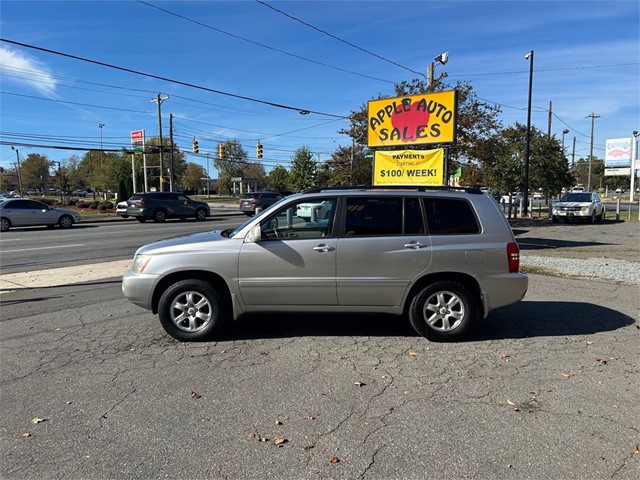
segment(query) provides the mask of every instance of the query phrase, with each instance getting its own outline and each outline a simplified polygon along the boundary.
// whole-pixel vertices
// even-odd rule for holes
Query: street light
[[[21,171],[19,153],[18,148],[17,150],[14,146],[10,146],[13,151],[14,149],[16,153],[17,165],[17,170],[18,182],[20,197],[24,196],[23,195],[23,194]]]
[[[630,179],[630,202],[634,201],[635,182],[636,176],[636,162],[638,155],[638,137],[640,134],[638,131],[633,131],[632,146],[631,166]]]
[[[528,198],[529,176],[530,146],[531,117],[532,101],[533,64],[534,56],[534,51],[532,50],[525,55],[525,59],[529,60],[530,64],[529,80],[528,99],[527,122],[525,158],[524,197],[523,196],[524,209],[524,216],[527,216],[528,210]]]
[[[589,159],[588,177],[587,182],[588,182],[587,191],[591,192],[591,177],[592,167],[593,153],[594,131],[594,127],[595,119],[601,116],[592,112],[591,114],[584,118],[592,118],[591,127],[590,152]]]
[[[105,125],[104,123],[99,123],[98,126],[100,130],[100,137],[101,157],[101,166],[103,163],[104,154],[103,147],[103,139],[102,130]]]
[[[568,129],[564,129],[562,132],[562,148],[563,158],[565,157],[565,153],[564,140],[565,135],[569,133],[570,132]]]
[[[443,52],[443,53],[434,58],[434,62],[431,62],[428,67],[428,71],[427,80],[428,82],[427,87],[427,91],[431,91],[435,88],[434,81],[434,72],[435,62],[440,63],[438,64],[445,65],[448,61],[448,52]],[[444,72],[442,76],[447,76]]]

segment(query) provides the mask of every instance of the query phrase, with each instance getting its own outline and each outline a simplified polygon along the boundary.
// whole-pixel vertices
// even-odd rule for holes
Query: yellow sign
[[[450,91],[368,101],[368,146],[372,147],[451,143],[455,142],[457,114],[457,90]]]
[[[444,149],[435,149],[431,150],[413,150],[375,151],[373,179],[373,184],[383,186],[405,186],[409,185],[422,186],[443,186],[444,154]]]

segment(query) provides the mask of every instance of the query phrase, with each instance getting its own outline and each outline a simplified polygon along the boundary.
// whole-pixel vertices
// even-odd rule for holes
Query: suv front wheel
[[[159,301],[158,310],[160,321],[166,332],[173,337],[181,341],[191,341],[208,340],[222,329],[225,319],[225,311],[223,302],[215,289],[207,281],[195,280],[182,280],[170,286],[162,295]]]
[[[430,285],[421,290],[412,300],[409,310],[409,320],[414,329],[423,336],[430,340],[439,341],[446,341],[457,340],[465,334],[476,316],[476,306],[473,300],[473,296],[469,290],[464,284],[454,281],[441,281]]]

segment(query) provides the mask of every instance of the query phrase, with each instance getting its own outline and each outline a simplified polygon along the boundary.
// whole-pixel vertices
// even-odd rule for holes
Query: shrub
[[[92,209],[97,209],[98,206],[100,202],[96,201],[94,201],[90,203],[89,208]]]
[[[90,202],[79,200],[76,205],[79,208],[89,208],[91,204]]]
[[[67,201],[67,203],[69,206],[73,206],[77,204],[78,202],[78,200],[73,198],[69,198]]]

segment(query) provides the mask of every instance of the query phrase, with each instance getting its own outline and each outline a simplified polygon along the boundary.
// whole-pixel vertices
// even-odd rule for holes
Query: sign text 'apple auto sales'
[[[369,147],[439,143],[451,143],[455,141],[456,118],[456,91],[451,91],[370,101],[368,111],[368,143]]]

